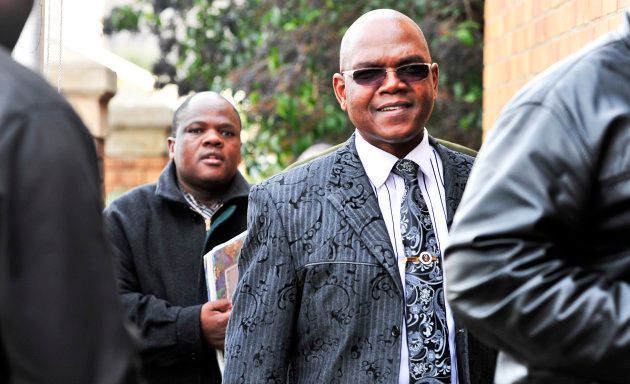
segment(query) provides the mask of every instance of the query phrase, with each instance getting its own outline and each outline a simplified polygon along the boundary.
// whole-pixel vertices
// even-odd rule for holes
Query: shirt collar
[[[385,182],[389,176],[394,165],[399,159],[395,156],[372,145],[363,138],[360,132],[356,129],[355,139],[355,143],[358,155],[362,163],[366,173],[373,185],[377,188],[381,187]],[[411,151],[404,158],[412,160],[418,164],[424,173],[423,166],[430,158],[431,148],[428,139],[427,129],[423,128],[423,140]]]
[[[222,206],[222,201],[217,201],[213,202],[211,206],[207,206],[204,204],[197,201],[193,196],[193,195],[187,192],[179,185],[179,188],[190,208],[200,214],[204,219],[209,220],[211,219],[213,214]]]

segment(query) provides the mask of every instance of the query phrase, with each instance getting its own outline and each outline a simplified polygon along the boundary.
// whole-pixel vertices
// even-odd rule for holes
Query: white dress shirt
[[[400,227],[400,210],[405,191],[404,179],[390,171],[399,159],[395,156],[376,147],[367,142],[357,129],[355,136],[355,141],[357,152],[379,202],[380,209],[383,216],[392,245],[398,260],[399,272],[403,287],[405,287],[405,265],[399,261],[405,256]],[[425,128],[422,142],[408,154],[404,157],[413,161],[419,165],[419,182],[421,191],[429,210],[439,247],[443,258],[443,252],[448,244],[448,234],[443,169],[442,162],[434,148],[428,143],[428,135]],[[454,320],[448,303],[446,303],[446,310],[451,360],[451,384],[457,384],[457,369]],[[401,332],[402,341],[399,380],[399,384],[409,384],[409,366],[405,319],[403,314]]]

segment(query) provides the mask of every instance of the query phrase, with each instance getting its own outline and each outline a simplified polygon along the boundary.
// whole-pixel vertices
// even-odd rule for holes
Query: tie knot
[[[418,175],[419,165],[414,162],[414,161],[406,159],[402,159],[397,161],[392,170],[395,173],[403,178],[406,182],[410,182],[417,179]]]

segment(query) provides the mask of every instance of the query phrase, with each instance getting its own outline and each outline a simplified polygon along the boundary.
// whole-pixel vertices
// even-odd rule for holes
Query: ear
[[[343,111],[347,111],[347,104],[345,84],[345,80],[342,74],[336,73],[333,77],[333,87],[335,95],[340,106]]]
[[[175,144],[176,139],[172,137],[170,137],[167,139],[167,143],[168,149],[169,159],[173,159],[174,158]]]
[[[431,68],[431,73],[433,84],[433,97],[434,101],[436,99],[438,94],[439,76],[439,68],[437,63],[432,63]]]

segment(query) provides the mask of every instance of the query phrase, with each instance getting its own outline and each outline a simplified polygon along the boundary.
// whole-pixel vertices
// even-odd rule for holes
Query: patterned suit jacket
[[[248,218],[249,233],[239,260],[240,281],[234,299],[234,306],[226,340],[225,383],[398,383],[401,342],[401,322],[404,312],[403,290],[396,259],[375,194],[357,154],[353,135],[339,150],[290,171],[276,176],[251,188]],[[456,337],[460,383],[491,383],[494,370],[495,353],[471,338],[465,330],[458,328]],[[448,222],[449,227],[468,178],[473,158],[447,148],[429,138],[443,161]]]

